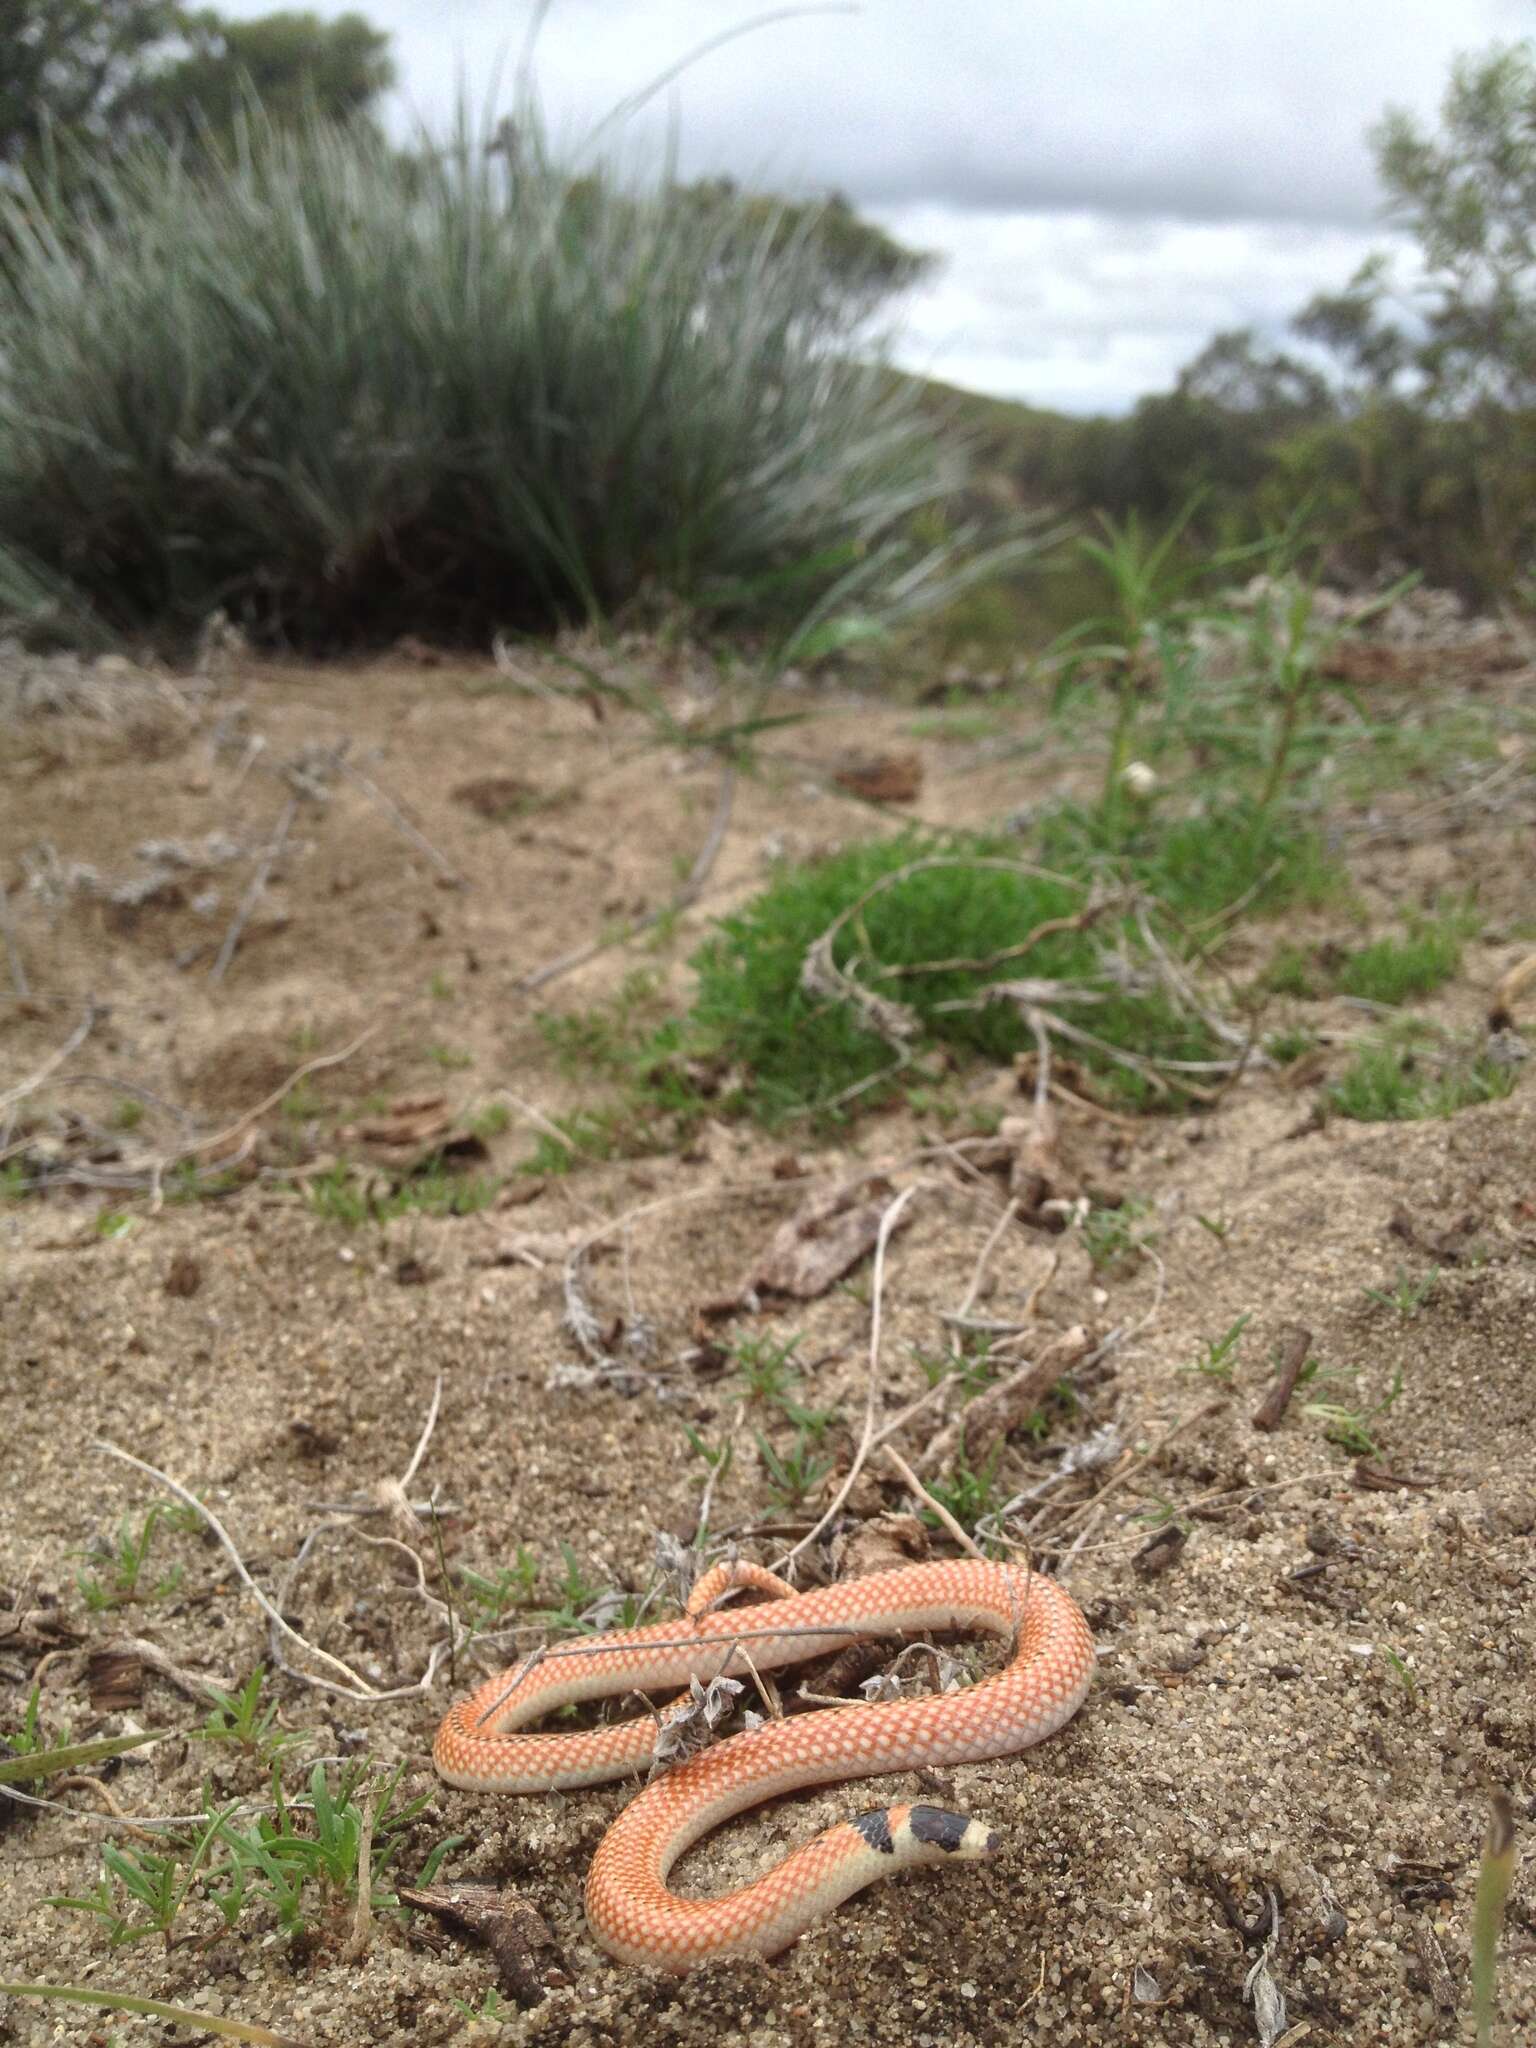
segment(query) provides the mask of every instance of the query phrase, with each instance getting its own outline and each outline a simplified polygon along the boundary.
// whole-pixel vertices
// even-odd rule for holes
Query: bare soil
[[[368,1704],[280,1677],[292,1789],[320,1756],[405,1764],[404,1794],[431,1793],[391,1877],[408,1879],[445,1835],[463,1836],[443,1875],[512,1888],[553,1933],[543,2001],[483,2030],[508,2041],[811,2048],[812,2043],[1235,2045],[1260,2038],[1243,1988],[1262,1957],[1288,2005],[1287,2044],[1470,2042],[1470,1915],[1491,1791],[1512,1798],[1520,1856],[1499,1978],[1504,2043],[1536,2037],[1536,1081],[1446,1121],[1371,1127],[1310,1114],[1340,1043],[1300,1074],[1254,1073],[1207,1114],[1122,1123],[1063,1105],[1063,1174],[1146,1201],[1153,1253],[1095,1270],[1079,1237],[1010,1229],[989,1266],[982,1312],[1017,1319],[1050,1250],[1061,1260],[1038,1305],[1042,1339],[1078,1323],[1109,1346],[1044,1444],[1014,1440],[997,1477],[1004,1493],[1053,1481],[1066,1448],[1112,1428],[1111,1461],[1046,1488],[1036,1557],[1066,1572],[1102,1649],[1095,1690],[1068,1730],[1025,1757],[801,1796],[734,1824],[687,1859],[685,1886],[725,1887],[837,1816],[917,1795],[981,1814],[1006,1837],[997,1861],[872,1888],[769,1966],[716,1966],[680,1983],[611,1965],[582,1928],[581,1878],[625,1787],[545,1799],[477,1799],[436,1786],[427,1756],[451,1679],[414,1690],[441,1629],[386,1521],[327,1514],[405,1473],[441,1376],[441,1410],[410,1495],[437,1499],[450,1560],[489,1573],[530,1545],[554,1601],[566,1543],[590,1585],[645,1587],[658,1531],[692,1534],[703,1474],[680,1425],[738,1442],[710,1521],[738,1531],[811,1519],[779,1506],[713,1339],[800,1332],[808,1399],[845,1417],[828,1438],[846,1468],[870,1375],[870,1279],[706,1329],[699,1305],[732,1290],[807,1192],[866,1170],[919,1190],[888,1258],[876,1401],[882,1419],[919,1396],[1006,1192],[943,1150],[977,1109],[1028,1110],[1010,1073],[951,1076],[952,1123],[905,1108],[864,1120],[835,1148],[715,1122],[681,1152],[520,1175],[544,1118],[600,1099],[605,1085],[560,1070],[533,1016],[609,997],[639,960],[685,1001],[688,954],[709,921],[760,885],[768,853],[816,851],[905,819],[987,824],[1092,772],[1018,706],[960,743],[889,703],[824,697],[744,781],[704,897],[654,946],[618,946],[534,995],[518,987],[532,969],[669,899],[708,832],[717,783],[707,755],[657,749],[636,719],[506,687],[492,668],[398,664],[322,671],[243,664],[215,690],[146,694],[131,716],[28,715],[0,728],[1,865],[19,974],[0,1006],[0,1093],[32,1076],[95,1004],[90,1035],[0,1118],[0,1145],[71,1163],[76,1183],[0,1205],[0,1371],[6,1432],[0,1512],[0,1733],[16,1733],[35,1682],[50,1732],[178,1731],[55,1795],[65,1807],[0,1816],[0,1975],[123,1988],[267,2024],[308,2044],[428,2044],[460,2038],[498,1974],[491,1958],[424,1915],[380,1915],[361,1959],[347,1959],[345,1915],[291,1945],[255,1910],[229,1935],[200,1907],[163,1940],[110,1950],[98,1922],[45,1901],[94,1888],[111,1815],[183,1814],[267,1790],[240,1754],[187,1739],[207,1711],[154,1672],[127,1713],[92,1708],[89,1653],[127,1634],[223,1685],[270,1656],[264,1620],[221,1549],[193,1528],[160,1526],[140,1599],[92,1612],[79,1588],[89,1552],[163,1495],[98,1445],[109,1440],[201,1492],[296,1629],[396,1699]],[[1534,935],[1536,799],[1518,741],[1491,793],[1484,768],[1372,795],[1334,820],[1368,924],[1475,885],[1485,931],[1426,1015],[1474,1029]],[[509,1177],[496,1207],[347,1229],[308,1206],[303,1181],[340,1156],[401,1170],[352,1131],[393,1104],[440,1096],[456,1125],[502,1099],[513,1116],[466,1170]],[[1299,1323],[1377,1447],[1363,1458],[1329,1440],[1304,1386],[1273,1435],[1251,1426],[1287,1326]],[[563,1246],[622,1216],[585,1265],[590,1306],[620,1336],[653,1326],[655,1354],[595,1384],[564,1321]],[[184,2040],[157,2022],[0,1999],[0,2042]],[[371,787],[332,771],[299,803],[223,979],[208,972],[295,787],[273,769],[342,742]],[[188,1203],[88,1184],[208,1140],[230,1188]],[[870,1527],[914,1503],[878,1457],[849,1503],[862,1528],[808,1558],[812,1577],[879,1558]],[[918,799],[874,810],[830,779],[847,751],[918,755]],[[1239,927],[1224,962],[1241,979],[1287,937],[1352,927],[1337,914]],[[1530,705],[1530,671],[1456,681],[1471,701]],[[1239,1316],[1249,1316],[1230,1385],[1190,1368]],[[1165,1571],[1138,1554],[1170,1513],[1189,1533]],[[401,831],[371,790],[400,803],[463,888]],[[1440,1269],[1411,1313],[1368,1294]],[[275,1103],[295,1070],[372,1032],[353,1052]],[[194,849],[159,880],[137,848],[169,839]],[[1309,1006],[1325,1036],[1359,1032],[1358,1009]],[[511,1654],[480,1644],[458,1662],[460,1688]],[[900,1438],[915,1458],[945,1411],[934,1404]],[[440,1582],[430,1533],[405,1527],[432,1589]],[[778,1534],[739,1539],[765,1560],[787,1546]]]

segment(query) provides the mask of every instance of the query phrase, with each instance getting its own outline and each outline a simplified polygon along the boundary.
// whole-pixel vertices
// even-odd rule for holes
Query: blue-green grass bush
[[[772,632],[811,622],[792,659],[922,612],[964,585],[959,529],[932,521],[964,479],[965,457],[922,412],[916,387],[863,356],[832,314],[813,217],[798,234],[746,196],[702,208],[610,164],[563,169],[526,110],[516,162],[488,154],[466,120],[448,147],[405,155],[366,129],[274,129],[253,109],[232,152],[188,156],[149,140],[70,178],[0,190],[0,614],[67,641],[189,640],[217,609],[268,641],[322,650],[416,631],[483,642],[490,631],[604,617],[652,592],[705,618]]]

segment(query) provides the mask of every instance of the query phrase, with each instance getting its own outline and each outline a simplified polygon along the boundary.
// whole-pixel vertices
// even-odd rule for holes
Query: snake
[[[584,1902],[590,1934],[618,1961],[679,1974],[719,1957],[770,1957],[868,1883],[902,1869],[984,1859],[1000,1847],[998,1834],[978,1820],[924,1803],[889,1805],[838,1823],[800,1846],[756,1880],[723,1896],[694,1900],[671,1891],[668,1872],[690,1845],[737,1813],[798,1788],[917,1768],[1010,1756],[1050,1737],[1072,1718],[1087,1695],[1094,1664],[1093,1639],[1080,1607],[1058,1583],[1021,1565],[969,1558],[930,1561],[800,1592],[763,1566],[738,1559],[712,1567],[695,1585],[681,1621],[649,1624],[530,1655],[449,1708],[433,1743],[433,1763],[446,1784],[473,1792],[531,1795],[644,1775],[655,1760],[657,1719],[643,1716],[564,1733],[525,1733],[528,1724],[572,1702],[759,1675],[871,1639],[934,1632],[992,1634],[1012,1645],[1004,1669],[960,1691],[888,1699],[763,1721],[655,1774],[608,1828],[589,1867]],[[723,1609],[721,1600],[745,1588],[768,1596],[766,1603]]]

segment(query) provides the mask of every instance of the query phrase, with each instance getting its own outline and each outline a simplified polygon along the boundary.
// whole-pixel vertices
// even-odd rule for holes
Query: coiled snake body
[[[867,1638],[929,1631],[993,1633],[1012,1640],[1012,1658],[1001,1672],[964,1691],[773,1720],[721,1742],[651,1781],[615,1821],[599,1846],[586,1882],[586,1914],[593,1935],[619,1960],[680,1972],[717,1956],[773,1954],[862,1886],[899,1868],[987,1856],[998,1841],[980,1822],[924,1805],[883,1807],[822,1832],[749,1885],[722,1897],[693,1901],[668,1889],[667,1872],[689,1845],[735,1813],[801,1786],[1013,1754],[1050,1736],[1074,1715],[1088,1691],[1095,1656],[1090,1632],[1078,1605],[1056,1583],[1022,1568],[968,1559],[924,1564],[799,1593],[759,1565],[718,1565],[696,1585],[684,1619],[602,1636],[596,1644],[502,1673],[449,1710],[433,1743],[436,1768],[449,1784],[473,1790],[525,1793],[583,1786],[645,1772],[652,1759],[656,1728],[648,1717],[560,1735],[515,1732],[564,1703],[784,1667]],[[773,1595],[769,1604],[722,1611],[713,1603],[743,1586]]]

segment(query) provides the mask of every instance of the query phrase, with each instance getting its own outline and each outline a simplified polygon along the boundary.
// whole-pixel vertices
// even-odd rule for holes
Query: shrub
[[[698,986],[690,1022],[698,1041],[728,1057],[739,1076],[739,1106],[767,1122],[807,1108],[826,1108],[866,1084],[860,1103],[879,1099],[878,1077],[895,1067],[892,1045],[865,1022],[855,1004],[807,990],[800,978],[807,951],[843,911],[897,870],[929,861],[869,898],[832,946],[834,964],[847,972],[858,957],[860,987],[911,1008],[924,1040],[1004,1062],[1035,1041],[1014,1002],[982,1000],[989,985],[1019,976],[1065,985],[1051,1009],[1106,1042],[1146,1059],[1202,1061],[1217,1056],[1206,1024],[1180,1007],[1151,971],[1127,920],[1106,918],[1094,928],[1054,931],[1017,958],[1020,942],[1044,922],[1072,919],[1085,903],[1085,884],[1028,868],[1011,842],[967,838],[941,842],[905,835],[859,845],[811,866],[784,869],[694,957]],[[1151,1105],[1156,1086],[1104,1052],[1073,1047],[1120,1099]],[[923,963],[945,963],[934,971],[891,973]],[[1183,1099],[1176,1079],[1166,1100]]]
[[[486,153],[465,125],[450,148],[404,158],[377,135],[316,124],[280,133],[253,115],[227,161],[190,165],[153,140],[95,168],[73,213],[57,189],[0,189],[0,606],[61,637],[100,643],[127,634],[186,641],[220,607],[256,635],[318,649],[415,631],[460,639],[607,613],[651,591],[752,626],[814,615],[821,647],[952,592],[956,541],[919,542],[911,515],[947,501],[965,465],[924,416],[914,387],[850,356],[827,308],[827,265],[810,212],[795,235],[746,195],[700,206],[670,186],[644,187],[607,170],[574,178],[547,157],[530,114],[515,162]]]

